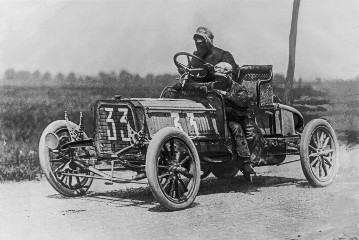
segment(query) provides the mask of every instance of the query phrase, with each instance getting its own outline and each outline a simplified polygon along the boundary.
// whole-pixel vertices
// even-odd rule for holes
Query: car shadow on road
[[[119,207],[134,207],[132,206],[141,207],[152,207],[158,203],[154,199],[150,190],[148,187],[140,187],[138,188],[129,188],[104,192],[91,192],[86,195],[86,199],[90,200],[110,203],[114,203]]]
[[[298,187],[308,187],[307,183],[303,179],[269,176],[262,175],[254,177],[252,183],[247,183],[240,174],[231,179],[218,179],[214,177],[209,177],[202,180],[198,196],[220,193],[239,192],[246,194],[252,194],[259,191],[260,188],[267,187],[281,187],[290,185],[294,185]],[[112,203],[119,207],[137,207],[146,208],[154,212],[163,212],[167,210],[159,205],[155,200],[151,192],[150,188],[146,186],[147,187],[130,188],[101,192],[90,192],[85,196],[80,198],[83,199],[81,200],[103,202],[107,204]],[[192,204],[192,208],[197,204]]]
[[[206,195],[218,193],[239,192],[250,194],[254,192],[258,192],[260,188],[267,187],[281,187],[285,186],[294,185],[298,187],[306,186],[306,182],[302,179],[282,177],[272,176],[268,176],[262,175],[253,177],[253,182],[249,183],[245,181],[242,175],[237,175],[236,177],[229,179],[223,179],[209,178],[202,180],[200,189],[198,195]]]

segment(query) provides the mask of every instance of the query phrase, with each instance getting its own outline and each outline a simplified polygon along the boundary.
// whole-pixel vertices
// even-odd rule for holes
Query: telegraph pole
[[[296,46],[297,30],[298,16],[299,12],[300,0],[294,0],[293,3],[293,10],[292,15],[291,28],[289,38],[289,58],[287,72],[285,84],[284,103],[288,105],[292,105],[292,101],[291,94],[293,86],[294,73],[295,69],[295,58]]]

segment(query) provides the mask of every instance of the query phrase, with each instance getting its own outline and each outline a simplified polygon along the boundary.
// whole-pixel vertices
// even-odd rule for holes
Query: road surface
[[[246,184],[240,174],[230,180],[218,180],[211,176],[202,181],[199,194],[191,208],[175,212],[166,211],[154,201],[149,188],[145,185],[106,185],[101,181],[95,181],[87,196],[78,198],[65,198],[58,194],[45,180],[29,182],[0,184],[0,239],[24,239],[28,240],[49,239],[53,240],[62,239],[185,239],[342,239],[359,239],[359,148],[348,151],[342,148],[340,155],[341,166],[334,184],[325,188],[311,188],[305,179],[299,162],[277,167],[267,167],[257,168],[258,174],[253,184]]]

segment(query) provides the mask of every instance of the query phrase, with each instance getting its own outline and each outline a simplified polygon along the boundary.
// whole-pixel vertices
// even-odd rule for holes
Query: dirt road
[[[349,152],[341,150],[341,167],[334,184],[326,188],[311,188],[305,179],[299,162],[279,167],[267,167],[257,168],[258,174],[251,185],[244,182],[240,174],[231,180],[218,180],[211,176],[202,181],[199,194],[191,208],[176,212],[168,212],[154,202],[149,189],[145,186],[135,188],[130,185],[105,185],[100,181],[95,181],[87,197],[75,198],[63,198],[44,180],[37,182],[11,183],[0,184],[0,239],[45,239],[195,239],[359,239],[359,149],[354,149]]]

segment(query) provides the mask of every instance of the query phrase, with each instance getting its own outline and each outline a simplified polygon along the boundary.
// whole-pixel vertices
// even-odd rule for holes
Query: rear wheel
[[[39,158],[41,167],[47,179],[53,188],[63,195],[68,197],[72,197],[84,195],[92,184],[93,178],[82,177],[78,176],[68,176],[67,173],[93,175],[93,174],[80,167],[72,161],[77,158],[81,150],[77,149],[69,150],[62,150],[60,146],[70,141],[70,136],[66,125],[66,121],[62,120],[58,120],[48,125],[41,135],[39,146]],[[54,145],[54,148],[50,149],[46,143],[46,136],[48,140],[49,145],[49,138],[58,139],[59,143]],[[76,124],[69,122],[75,128]]]
[[[200,178],[203,179],[207,177],[211,172],[211,164],[203,161],[201,161],[200,164],[201,169],[200,174]]]
[[[170,210],[179,210],[190,206],[195,199],[199,190],[200,180],[200,160],[195,146],[191,140],[184,132],[172,127],[167,127],[157,132],[150,142],[146,156],[146,173],[151,190],[155,198],[161,205]]]
[[[305,126],[302,136],[300,146],[301,163],[304,174],[311,186],[318,187],[324,187],[330,185],[335,179],[338,169],[338,162],[337,157],[339,148],[335,132],[329,123],[322,119],[314,119]]]
[[[219,179],[225,179],[232,178],[238,173],[239,169],[236,164],[235,161],[230,160],[230,161],[222,163],[214,164],[212,166],[212,174]]]

